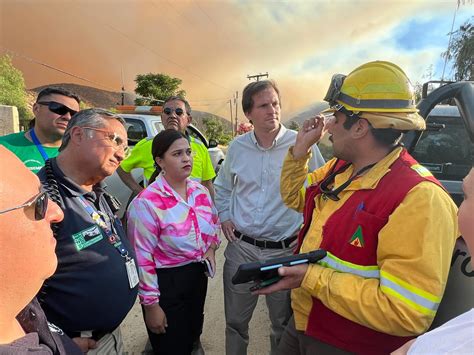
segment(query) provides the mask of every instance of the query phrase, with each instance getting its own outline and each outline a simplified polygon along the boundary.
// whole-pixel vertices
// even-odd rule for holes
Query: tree
[[[471,17],[471,19],[467,20],[459,29],[452,33],[452,38],[447,51],[442,53],[442,57],[450,61],[454,59],[453,67],[455,72],[454,77],[455,81],[466,80],[474,80],[474,26],[472,22],[474,17]]]
[[[135,99],[135,104],[140,105],[150,105],[157,104],[162,101],[171,96],[179,96],[184,98],[187,93],[183,90],[178,90],[183,80],[171,77],[165,74],[157,74],[149,73],[147,74],[137,74],[135,81],[137,84],[135,91],[136,94],[142,96]]]
[[[27,104],[27,96],[25,88],[25,84],[22,72],[13,66],[11,57],[9,55],[0,56],[0,104],[14,106],[18,108],[20,118],[22,121],[31,118],[32,114],[29,110]]]
[[[205,132],[208,139],[214,139],[220,144],[226,145],[232,140],[232,136],[230,132],[226,131],[225,127],[221,121],[214,117],[204,117],[202,121],[205,127]]]

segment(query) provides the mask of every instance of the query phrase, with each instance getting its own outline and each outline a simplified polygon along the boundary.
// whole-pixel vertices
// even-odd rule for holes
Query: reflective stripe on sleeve
[[[381,271],[377,265],[371,266],[364,266],[348,262],[341,259],[328,252],[327,256],[317,262],[322,266],[330,268],[338,272],[343,272],[352,274],[367,278],[373,278],[380,279],[380,287],[381,291],[390,296],[394,297],[423,314],[431,316],[435,315],[442,297],[438,297],[428,292],[418,288],[392,275],[385,271]]]
[[[380,273],[378,265],[370,266],[364,266],[351,263],[338,258],[331,253],[327,252],[327,256],[319,261],[317,262],[321,265],[335,270],[340,272],[344,272],[354,274],[366,278],[380,278]]]
[[[385,271],[381,271],[380,287],[383,292],[392,296],[407,304],[413,308],[424,314],[434,316],[441,300],[441,298],[411,285],[404,281],[390,274]]]

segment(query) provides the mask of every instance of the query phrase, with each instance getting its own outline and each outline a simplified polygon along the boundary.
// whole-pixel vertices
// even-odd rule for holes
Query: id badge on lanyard
[[[132,289],[139,283],[139,279],[136,266],[134,259],[130,258],[127,260],[125,264],[129,283],[130,288]]]
[[[117,233],[113,231],[107,224],[104,219],[99,212],[94,209],[90,204],[83,196],[79,196],[79,199],[82,205],[91,217],[94,222],[103,230],[106,235],[108,241],[119,253],[125,260],[125,265],[130,288],[132,289],[139,283],[139,279],[136,266],[134,259],[129,256],[128,252],[121,241]],[[110,221],[111,226],[113,229],[113,221]]]

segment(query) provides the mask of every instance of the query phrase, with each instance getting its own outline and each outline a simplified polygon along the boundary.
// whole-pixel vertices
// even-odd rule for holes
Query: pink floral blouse
[[[219,244],[218,232],[220,227],[217,212],[210,197],[208,190],[199,183],[188,179],[187,184],[187,191],[188,201],[184,201],[180,195],[174,191],[161,174],[160,174],[155,181],[143,191],[132,201],[128,210],[128,220],[127,233],[135,248],[140,278],[139,291],[140,302],[145,305],[153,304],[159,301],[160,292],[157,274],[155,269],[181,266],[194,262],[201,261],[212,243]]]

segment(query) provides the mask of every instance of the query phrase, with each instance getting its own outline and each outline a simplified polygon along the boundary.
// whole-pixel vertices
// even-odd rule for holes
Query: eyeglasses
[[[0,211],[0,214],[3,214],[12,211],[24,208],[28,208],[34,205],[34,212],[35,220],[38,221],[44,219],[45,217],[48,205],[48,196],[47,192],[41,192],[33,197],[30,201],[18,206]]]
[[[117,150],[119,149],[123,149],[124,153],[124,157],[125,159],[129,157],[131,153],[131,151],[127,144],[124,141],[117,133],[108,131],[106,130],[93,127],[90,127],[84,126],[83,129],[87,129],[101,132],[105,133],[106,137],[107,140],[113,144],[111,146]]]
[[[174,109],[174,110],[168,107],[167,107],[163,109],[163,113],[166,113],[164,114],[169,115],[173,113],[173,111],[175,112],[177,116],[180,116],[184,114],[184,110],[183,109],[178,107],[179,108]]]
[[[38,104],[47,106],[50,111],[54,113],[62,116],[67,114],[68,113],[72,116],[78,112],[78,111],[73,110],[66,106],[60,103],[52,101],[48,101],[50,102],[37,102]]]

